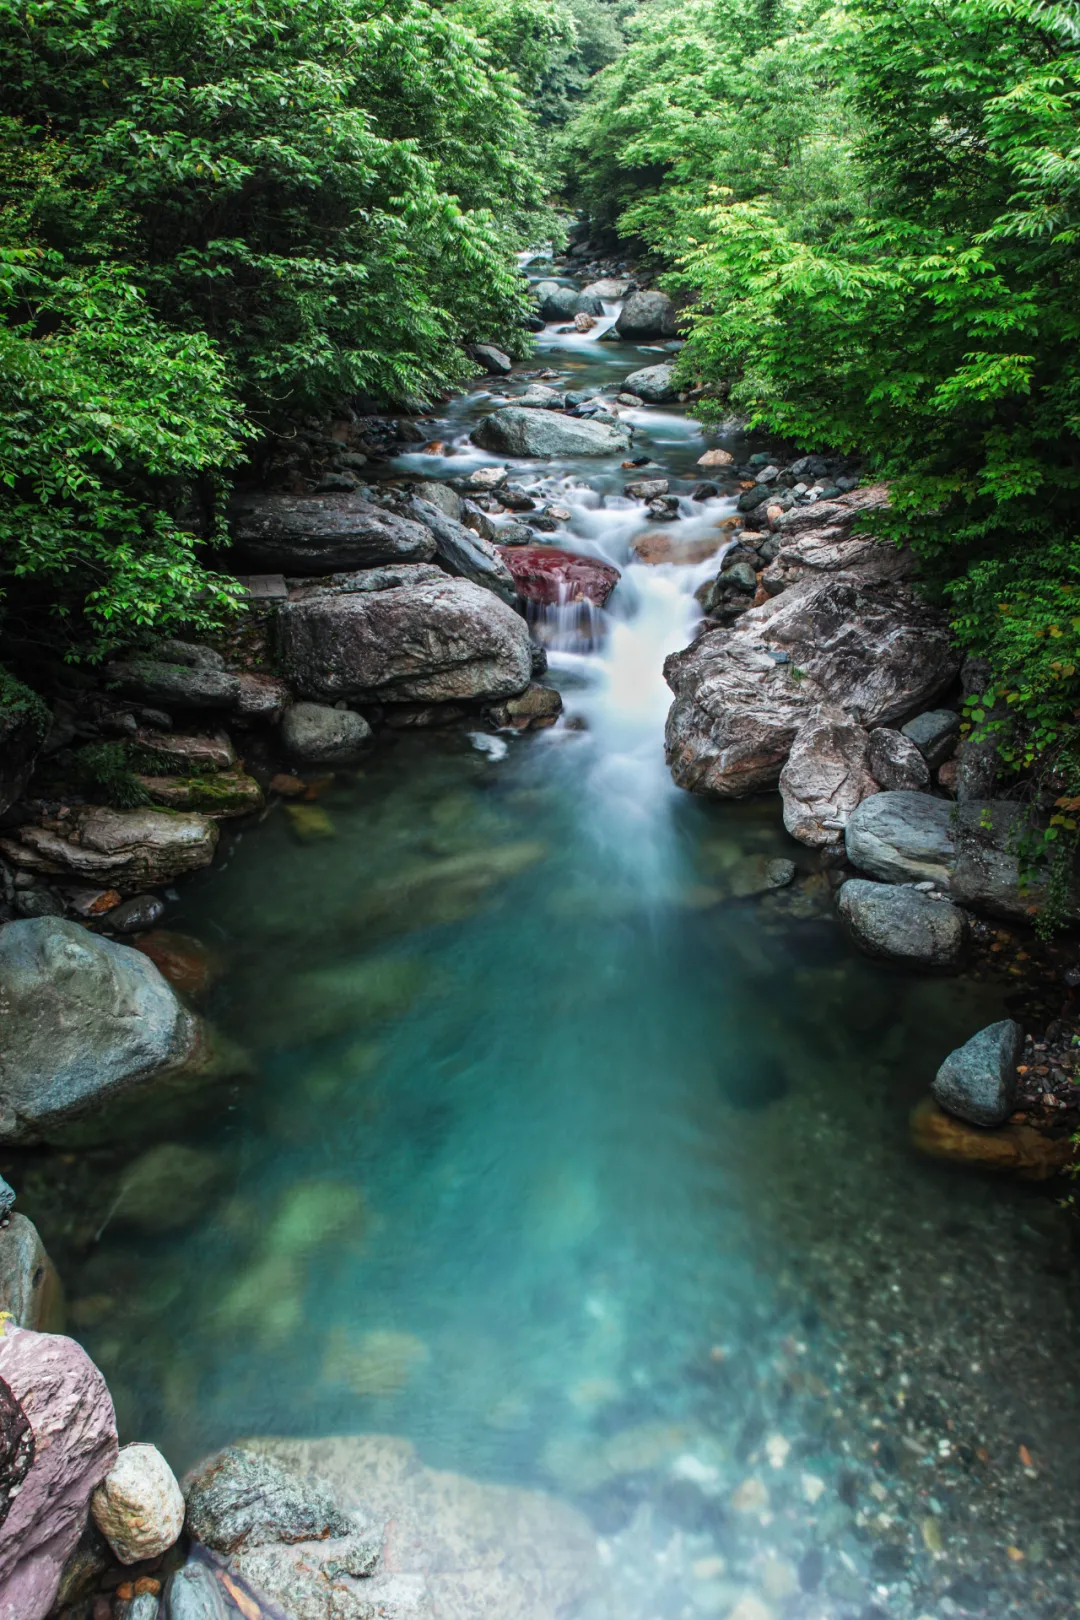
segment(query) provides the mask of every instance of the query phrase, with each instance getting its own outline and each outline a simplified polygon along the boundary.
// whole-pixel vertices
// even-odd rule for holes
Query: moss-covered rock
[[[253,778],[237,770],[187,776],[161,776],[139,775],[138,780],[153,803],[172,809],[197,811],[219,819],[242,816],[262,808],[264,801],[262,790]]]

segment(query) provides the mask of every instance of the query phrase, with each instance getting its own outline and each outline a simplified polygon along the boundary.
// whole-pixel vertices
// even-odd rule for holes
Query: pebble
[[[762,1481],[754,1475],[739,1485],[732,1494],[730,1504],[734,1511],[750,1513],[768,1511],[770,1498],[768,1489]]]

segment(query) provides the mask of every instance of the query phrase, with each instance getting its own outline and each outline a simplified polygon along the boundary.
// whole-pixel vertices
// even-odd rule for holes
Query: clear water
[[[950,1581],[976,1578],[983,1613],[1071,1614],[1068,1517],[1077,1502],[1075,1299],[1056,1208],[1042,1196],[920,1161],[908,1146],[906,1119],[944,1053],[1001,1010],[997,991],[962,979],[941,983],[893,973],[852,955],[832,920],[827,879],[784,833],[775,801],[726,806],[678,794],[663,767],[664,653],[684,643],[694,621],[693,584],[711,569],[632,565],[627,546],[641,516],[618,496],[627,473],[592,461],[542,470],[573,515],[564,542],[625,569],[595,651],[583,651],[566,621],[541,625],[573,725],[509,742],[498,759],[457,733],[402,736],[319,797],[333,836],[299,844],[281,808],[233,836],[223,865],[189,885],[170,923],[211,943],[222,965],[208,1011],[255,1056],[257,1080],[185,1122],[181,1139],[217,1156],[202,1219],[157,1238],[108,1220],[75,1275],[76,1321],[109,1378],[128,1437],[158,1440],[178,1467],[241,1434],[405,1433],[437,1467],[540,1486],[578,1501],[619,1549],[611,1578],[626,1620],[726,1611],[700,1560],[712,1552],[756,1569],[773,1547],[804,1572],[785,1614],[948,1613]],[[704,441],[677,409],[634,412],[637,450],[689,478]],[[547,335],[547,360],[574,383],[618,377],[659,354]],[[782,853],[798,864],[797,882],[775,896],[737,898],[755,861]],[[727,1499],[748,1478],[764,1479],[773,1507],[756,1513],[747,1553]],[[448,457],[407,456],[404,464],[432,475],[493,459],[463,448]],[[457,402],[438,436],[459,442],[484,397]],[[729,508],[685,504],[685,533],[708,533]],[[799,1561],[814,1547],[824,1559],[817,1583]],[[1016,1460],[1022,1443],[1036,1459],[1031,1478]]]

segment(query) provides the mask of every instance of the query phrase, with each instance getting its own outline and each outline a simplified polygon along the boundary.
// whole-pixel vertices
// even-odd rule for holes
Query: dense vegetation
[[[1008,0],[854,0],[840,12],[796,0],[695,0],[688,6],[639,13],[628,51],[604,73],[566,140],[570,183],[595,220],[643,241],[669,268],[668,284],[694,303],[682,365],[688,377],[732,384],[732,399],[755,423],[805,446],[858,450],[894,484],[893,530],[914,543],[928,584],[949,602],[962,641],[989,664],[988,688],[972,708],[975,722],[994,726],[1008,761],[1074,796],[1080,789],[1080,553],[1075,538],[1080,458],[1080,22],[1072,8]],[[1073,831],[1073,805],[1064,802],[1050,835]]]

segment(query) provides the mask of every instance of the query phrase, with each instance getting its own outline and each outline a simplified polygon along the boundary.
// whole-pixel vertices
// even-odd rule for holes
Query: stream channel
[[[631,1620],[726,1612],[749,1578],[771,1614],[1075,1615],[1080,1343],[1068,1220],[1047,1194],[934,1165],[910,1149],[906,1119],[945,1053],[1002,1010],[992,985],[905,975],[855,955],[834,922],[827,876],[784,832],[777,798],[726,804],[676,791],[663,764],[664,656],[687,642],[699,613],[692,590],[719,565],[636,565],[627,544],[644,523],[618,459],[544,465],[542,491],[572,511],[554,542],[616,563],[623,578],[587,637],[571,612],[536,625],[567,708],[557,727],[535,735],[402,734],[319,797],[332,836],[299,844],[279,809],[232,836],[223,862],[187,884],[169,922],[212,945],[222,970],[207,1011],[256,1056],[260,1078],[224,1111],[186,1120],[182,1139],[217,1155],[202,1221],[158,1237],[110,1221],[68,1280],[78,1332],[109,1378],[125,1436],[158,1442],[178,1470],[241,1434],[404,1434],[432,1466],[547,1490],[579,1505],[604,1539],[618,1614]],[[750,452],[737,433],[708,435],[675,406],[625,409],[635,444],[687,496],[709,444]],[[566,388],[614,382],[665,353],[546,329],[537,355]],[[483,384],[432,426],[452,455],[407,454],[388,470],[440,478],[496,460],[467,444],[468,429],[492,402]],[[738,899],[741,877],[765,856],[794,860],[796,881],[764,897]],[[683,500],[685,537],[708,534],[733,503]],[[518,462],[514,478],[532,486],[542,469]]]

